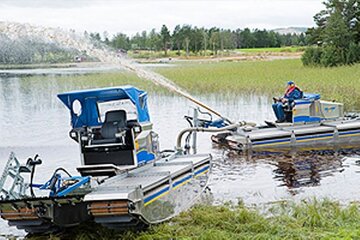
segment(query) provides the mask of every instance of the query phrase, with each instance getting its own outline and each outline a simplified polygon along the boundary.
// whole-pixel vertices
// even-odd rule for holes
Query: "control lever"
[[[34,158],[28,158],[26,165],[33,166],[37,165],[41,165],[42,164],[42,160],[40,159],[38,154],[36,154]]]

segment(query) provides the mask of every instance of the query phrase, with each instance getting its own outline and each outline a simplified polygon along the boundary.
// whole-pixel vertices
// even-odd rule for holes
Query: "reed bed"
[[[222,62],[206,61],[178,62],[172,67],[162,67],[154,68],[154,70],[168,78],[190,93],[198,94],[217,93],[224,95],[229,94],[253,94],[264,95],[269,97],[282,95],[284,91],[287,81],[292,80],[301,88],[306,92],[320,93],[323,100],[335,100],[344,103],[347,111],[360,110],[360,98],[356,96],[360,93],[360,64],[349,66],[343,66],[334,68],[304,67],[300,60],[296,59],[286,60],[259,61]],[[55,77],[56,81],[62,81],[66,84],[71,79],[73,89],[75,87],[81,88],[84,87],[88,88],[92,86],[97,87],[113,86],[125,84],[131,84],[145,89],[150,92],[153,91],[167,94],[169,92],[160,86],[156,86],[149,81],[140,79],[131,73],[125,72],[112,72],[82,75]],[[36,80],[42,80],[38,77],[35,77]]]
[[[293,80],[306,92],[321,93],[323,99],[332,100],[336,100],[344,103],[348,110],[360,107],[360,98],[356,96],[360,93],[360,64],[332,68],[304,67],[300,60],[275,60],[273,61],[255,61],[233,62],[194,62],[190,64],[181,64],[171,68],[164,68],[155,70],[172,80],[185,89],[193,93],[218,93],[223,94],[228,92],[241,94],[248,93],[253,93],[271,96],[273,95],[278,96],[283,94],[287,80]]]

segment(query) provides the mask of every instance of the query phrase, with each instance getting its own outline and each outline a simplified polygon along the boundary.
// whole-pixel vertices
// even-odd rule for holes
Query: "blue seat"
[[[319,95],[321,94],[309,93],[304,93],[303,95],[303,99],[309,100],[311,101],[315,100],[319,100],[321,96]]]
[[[313,101],[321,99],[320,98],[320,94],[306,93],[305,92],[302,99],[300,99],[294,100],[295,104],[296,105],[307,104],[311,104]]]

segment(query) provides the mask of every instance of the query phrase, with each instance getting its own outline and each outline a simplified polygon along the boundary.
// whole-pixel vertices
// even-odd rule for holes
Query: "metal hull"
[[[330,121],[313,124],[279,124],[274,127],[244,128],[240,129],[236,132],[227,131],[212,136],[212,141],[217,144],[225,146],[230,149],[240,151],[256,150],[259,151],[276,151],[280,149],[291,149],[295,148],[299,150],[316,150],[325,149],[348,148],[355,148],[360,146],[360,120]]]
[[[185,210],[192,205],[204,190],[207,184],[209,172],[211,167],[211,155],[187,155],[161,159],[153,164],[149,164],[110,178],[88,193],[58,198],[34,198],[0,201],[1,217],[8,221],[9,225],[22,229],[30,233],[43,233],[56,231],[63,228],[72,227],[87,221],[94,221],[109,228],[118,229],[133,227],[137,228],[164,221]]]

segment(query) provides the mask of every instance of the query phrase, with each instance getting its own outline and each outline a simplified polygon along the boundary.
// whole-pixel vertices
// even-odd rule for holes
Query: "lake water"
[[[308,154],[299,153],[256,156],[244,156],[218,148],[211,143],[209,134],[199,134],[198,152],[211,152],[214,158],[214,165],[211,180],[209,184],[214,204],[241,199],[248,205],[257,204],[265,204],[285,200],[297,200],[314,197],[321,198],[327,198],[347,203],[354,201],[360,201],[360,167],[357,163],[360,156],[356,153],[344,154],[328,152],[319,154],[312,153]],[[84,88],[95,88],[97,83],[81,80],[73,80],[59,81],[53,74],[74,74],[69,70],[48,70],[36,70],[6,73],[0,74],[0,151],[1,173],[11,151],[15,152],[18,159],[24,160],[38,153],[44,162],[37,170],[35,182],[44,182],[49,178],[55,168],[61,166],[76,174],[75,169],[80,163],[80,157],[77,144],[67,136],[70,129],[70,116],[67,110],[56,97],[57,93]],[[153,92],[149,92],[149,107],[152,120],[155,130],[160,136],[160,143],[161,149],[173,149],[179,131],[188,126],[183,116],[192,112],[191,108],[193,104],[182,97],[170,95],[163,95]],[[274,119],[271,107],[271,101],[266,97],[262,96],[235,94],[231,95],[222,93],[209,95],[204,93],[195,97],[232,119],[254,121],[260,124],[265,119]],[[0,220],[0,235],[24,235],[24,233],[8,226],[5,222]],[[105,69],[92,69],[86,70],[82,69],[74,73],[101,72]],[[23,76],[38,74],[42,76],[29,78]]]

